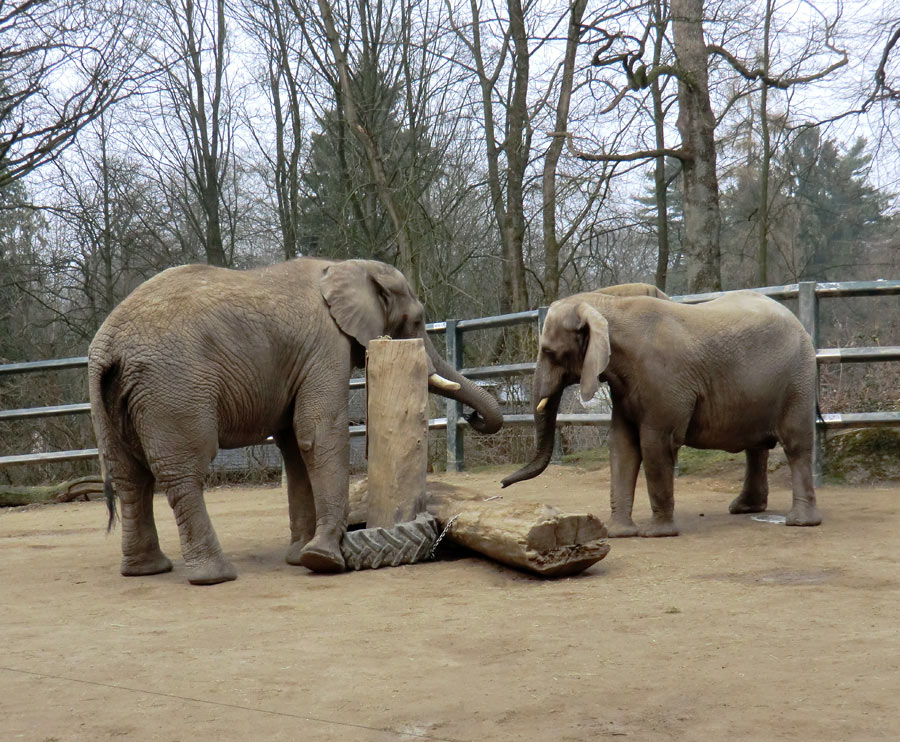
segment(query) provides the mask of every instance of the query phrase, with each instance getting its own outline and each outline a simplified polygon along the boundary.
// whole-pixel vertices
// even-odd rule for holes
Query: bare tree
[[[543,301],[548,304],[559,298],[560,276],[560,250],[563,242],[571,237],[572,232],[578,225],[571,225],[567,235],[560,239],[557,222],[557,170],[565,141],[565,133],[568,123],[575,72],[576,55],[582,32],[582,21],[588,0],[575,0],[570,8],[566,38],[566,47],[562,66],[559,92],[556,107],[555,124],[550,145],[545,155],[542,176],[542,219],[544,254]]]
[[[477,0],[470,0],[467,22],[460,21],[447,0],[449,22],[471,57],[471,71],[477,80],[481,96],[481,121],[483,125],[488,184],[493,211],[501,241],[504,291],[502,302],[502,311],[520,311],[529,307],[523,248],[526,227],[524,201],[524,182],[531,149],[532,132],[527,104],[530,56],[525,18],[526,8],[520,0],[507,0],[505,18],[482,18],[482,9]],[[503,26],[498,33],[491,34],[490,25],[498,22]],[[493,60],[487,56],[497,46]]]
[[[199,242],[209,264],[224,266],[232,263],[233,243],[226,246],[222,211],[226,179],[233,160],[233,99],[228,77],[229,50],[225,0],[155,0],[155,63],[161,72],[158,76],[158,89],[148,92],[147,102],[159,107],[146,109],[146,129],[133,139],[133,146],[152,167],[158,168],[161,185],[181,181],[183,188],[179,197],[186,223]]]
[[[682,141],[682,170],[684,221],[683,249],[687,257],[687,284],[689,292],[721,291],[721,261],[719,239],[721,224],[715,141],[715,120],[710,102],[707,52],[703,32],[703,0],[672,0],[671,5],[674,47],[676,56],[679,106],[677,125]]]
[[[0,188],[54,159],[76,136],[78,132],[116,102],[131,94],[142,78],[134,66],[143,44],[141,4],[128,0],[101,0],[95,3],[73,3],[62,0],[0,0]]]
[[[304,75],[305,40],[298,28],[294,14],[279,0],[242,0],[242,20],[245,27],[263,51],[264,68],[261,84],[267,99],[275,151],[271,150],[269,139],[252,124],[248,127],[273,175],[275,196],[284,257],[290,259],[299,255],[299,243],[301,180],[300,163],[303,152],[304,117],[303,112],[304,90],[309,84]]]
[[[721,57],[743,78],[753,84],[749,91],[740,95],[754,93],[758,85],[759,95],[760,156],[759,167],[760,196],[757,211],[757,281],[760,286],[768,285],[768,262],[770,187],[772,152],[769,103],[772,92],[784,91],[824,79],[848,63],[848,52],[835,45],[836,30],[841,18],[840,6],[834,18],[828,18],[814,6],[809,7],[823,20],[818,34],[807,28],[806,44],[800,48],[784,52],[773,62],[773,35],[779,29],[773,29],[777,14],[782,9],[776,0],[765,0],[762,36],[758,50],[754,50],[758,63],[754,64],[746,62],[720,44],[708,44],[708,53]],[[812,60],[819,58],[824,52],[833,58],[830,63],[817,69],[802,72]]]
[[[891,27],[875,71],[875,88],[873,97],[896,102],[900,102],[900,81],[889,76],[889,69],[898,65],[897,57],[900,57],[900,51],[897,51],[900,46],[900,22],[894,22]]]

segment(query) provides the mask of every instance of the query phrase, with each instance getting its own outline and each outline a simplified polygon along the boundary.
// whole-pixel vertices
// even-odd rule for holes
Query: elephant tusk
[[[549,398],[545,397],[541,399],[536,408],[537,413],[538,412],[542,412],[546,406]]]
[[[438,388],[447,391],[458,391],[461,387],[459,383],[450,381],[436,373],[432,373],[428,378],[429,383]]]

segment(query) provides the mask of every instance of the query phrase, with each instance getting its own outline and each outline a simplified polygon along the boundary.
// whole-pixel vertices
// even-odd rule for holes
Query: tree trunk
[[[769,198],[769,178],[771,155],[771,144],[767,111],[768,95],[768,84],[764,78],[760,81],[761,86],[760,117],[762,148],[762,156],[760,164],[760,196],[758,221],[758,270],[757,281],[759,286],[768,286],[768,251],[767,247],[769,228],[768,202]],[[766,77],[769,73],[769,53],[771,22],[773,9],[771,0],[767,0],[764,24],[764,35],[762,57],[762,71]]]
[[[546,305],[556,300],[559,296],[560,274],[559,254],[561,246],[557,232],[556,212],[557,200],[556,183],[557,167],[565,140],[574,76],[575,59],[580,37],[581,23],[587,0],[575,0],[571,8],[568,27],[566,48],[554,129],[550,145],[544,160],[542,183],[542,222],[545,259],[543,289],[543,300]]]
[[[665,172],[666,159],[663,154],[655,157],[654,178],[654,186],[656,205],[657,237],[658,246],[657,255],[657,265],[655,275],[655,285],[662,291],[666,291],[667,274],[669,254],[667,187]],[[651,92],[653,103],[656,149],[662,152],[665,148],[665,115],[662,97],[662,88],[658,76],[654,76],[651,85]],[[653,67],[657,68],[662,62],[662,47],[665,36],[666,21],[660,0],[655,0],[653,10],[657,27],[654,46]]]
[[[79,499],[88,500],[93,496],[99,499],[103,495],[104,487],[102,478],[96,475],[91,475],[77,479],[56,484],[43,486],[12,486],[6,485],[0,486],[0,506],[7,507],[18,506],[41,503],[61,503]]]
[[[442,527],[449,527],[448,536],[455,542],[504,564],[546,577],[562,577],[577,574],[604,558],[610,550],[605,526],[595,515],[564,513],[551,506],[538,503],[509,503],[498,500],[486,500],[481,493],[433,483],[426,497],[428,511],[437,518]]]
[[[677,124],[685,155],[683,162],[684,244],[688,283],[687,290],[692,293],[721,290],[720,230],[721,226],[714,132],[715,120],[710,104],[707,67],[708,59],[702,26],[703,0],[671,0],[675,54],[677,58],[679,113]]]
[[[508,0],[510,25],[514,47],[514,74],[512,100],[507,110],[507,134],[506,143],[507,165],[507,197],[506,220],[502,227],[504,234],[506,281],[510,311],[517,312],[528,309],[528,301],[523,251],[525,228],[524,203],[524,180],[530,149],[530,135],[526,129],[528,116],[527,105],[527,93],[529,81],[529,57],[527,29],[521,0]]]

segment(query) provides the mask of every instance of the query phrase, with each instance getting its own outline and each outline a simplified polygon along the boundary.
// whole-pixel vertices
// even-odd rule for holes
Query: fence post
[[[816,292],[817,284],[813,281],[807,281],[798,283],[798,315],[801,323],[811,337],[814,347],[817,351],[819,347],[819,320],[818,297]],[[824,453],[824,428],[818,424],[819,410],[818,406],[819,370],[817,362],[815,376],[816,394],[817,398],[814,416],[814,443],[812,457],[812,465],[813,483],[815,487],[821,486],[823,479]]]
[[[464,468],[464,433],[458,428],[458,422],[462,412],[462,404],[454,400],[448,398],[446,402],[446,445],[447,451],[446,472],[461,472]],[[461,371],[463,364],[463,349],[462,334],[458,328],[456,319],[446,321],[446,360],[456,371]]]

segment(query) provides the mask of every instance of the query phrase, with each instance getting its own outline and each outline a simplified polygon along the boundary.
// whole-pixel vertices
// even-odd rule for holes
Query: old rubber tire
[[[346,563],[347,570],[357,570],[409,564],[427,560],[437,539],[439,529],[437,520],[431,514],[423,513],[417,516],[415,520],[397,524],[390,528],[373,528],[348,531],[344,536],[341,543],[341,551]]]

